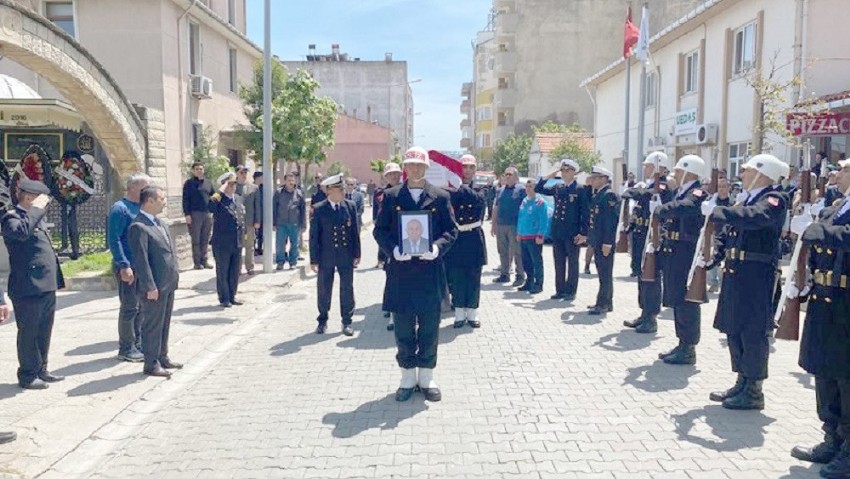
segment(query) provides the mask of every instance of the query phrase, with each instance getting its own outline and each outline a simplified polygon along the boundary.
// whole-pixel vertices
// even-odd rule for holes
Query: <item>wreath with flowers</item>
[[[94,192],[94,180],[91,169],[78,152],[74,151],[67,151],[63,156],[59,163],[53,171],[53,183],[51,188],[55,197],[62,203],[70,205],[76,205],[84,203],[91,197]]]
[[[50,174],[51,168],[50,158],[46,151],[38,145],[32,144],[26,151],[24,156],[12,172],[9,189],[13,202],[16,202],[16,186],[22,177],[35,181],[43,182],[47,187],[52,187],[53,179]]]

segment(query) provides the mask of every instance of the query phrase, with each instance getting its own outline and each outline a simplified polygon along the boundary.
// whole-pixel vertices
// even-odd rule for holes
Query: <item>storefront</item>
[[[801,108],[814,106],[816,110],[803,113],[789,114],[787,117],[786,126],[789,132],[803,140],[810,139],[815,148],[816,152],[825,153],[830,163],[834,164],[846,158],[848,142],[850,135],[850,90],[839,93],[825,96],[807,104],[797,105]]]

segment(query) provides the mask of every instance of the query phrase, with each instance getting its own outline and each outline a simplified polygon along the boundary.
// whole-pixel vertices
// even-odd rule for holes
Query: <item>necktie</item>
[[[160,218],[154,217],[154,221],[156,225],[163,235],[166,240],[166,242],[170,244],[169,238],[166,230],[164,226],[159,219]]]

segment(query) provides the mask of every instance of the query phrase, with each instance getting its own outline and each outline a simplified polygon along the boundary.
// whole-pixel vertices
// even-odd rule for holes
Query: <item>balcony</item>
[[[497,35],[510,35],[516,33],[519,19],[518,14],[514,12],[504,12],[497,15],[495,23],[495,30]]]
[[[470,107],[471,105],[469,100],[465,99],[466,100],[463,100],[460,106],[460,113],[467,114],[471,113],[470,112]]]
[[[472,91],[473,84],[470,82],[466,82],[462,84],[461,95],[461,96],[465,97],[469,97],[471,95]]]
[[[495,52],[494,70],[500,73],[507,72],[516,72],[517,68],[517,56],[516,52],[504,51]]]
[[[467,117],[460,122],[460,128],[463,129],[468,127],[471,126],[471,123],[469,119]]]
[[[467,149],[471,149],[473,145],[472,143],[472,139],[470,138],[462,138],[460,142],[460,147],[463,148]]]
[[[499,108],[511,108],[515,107],[518,101],[518,92],[516,88],[509,88],[501,89],[501,88],[496,90],[494,102]]]

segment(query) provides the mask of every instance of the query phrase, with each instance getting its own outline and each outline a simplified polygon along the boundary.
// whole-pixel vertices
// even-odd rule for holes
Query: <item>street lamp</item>
[[[387,127],[390,131],[388,145],[388,158],[393,157],[392,122],[392,87],[397,86],[408,86],[412,84],[421,82],[423,78],[417,78],[409,82],[391,83],[387,85],[388,109],[388,118]],[[409,125],[405,124],[402,140],[402,144],[405,149],[409,147],[408,126]],[[408,119],[408,111],[409,109],[407,92],[405,92],[405,112],[404,117]]]
[[[263,207],[263,273],[273,273],[272,253],[274,246],[273,217],[273,203],[274,181],[272,174],[272,146],[271,83],[272,79],[271,44],[271,0],[264,0],[264,40],[263,63],[264,67],[263,76],[263,173],[265,185],[262,201]],[[244,245],[248,248],[253,248],[253,245]],[[246,227],[252,228],[253,224]]]

